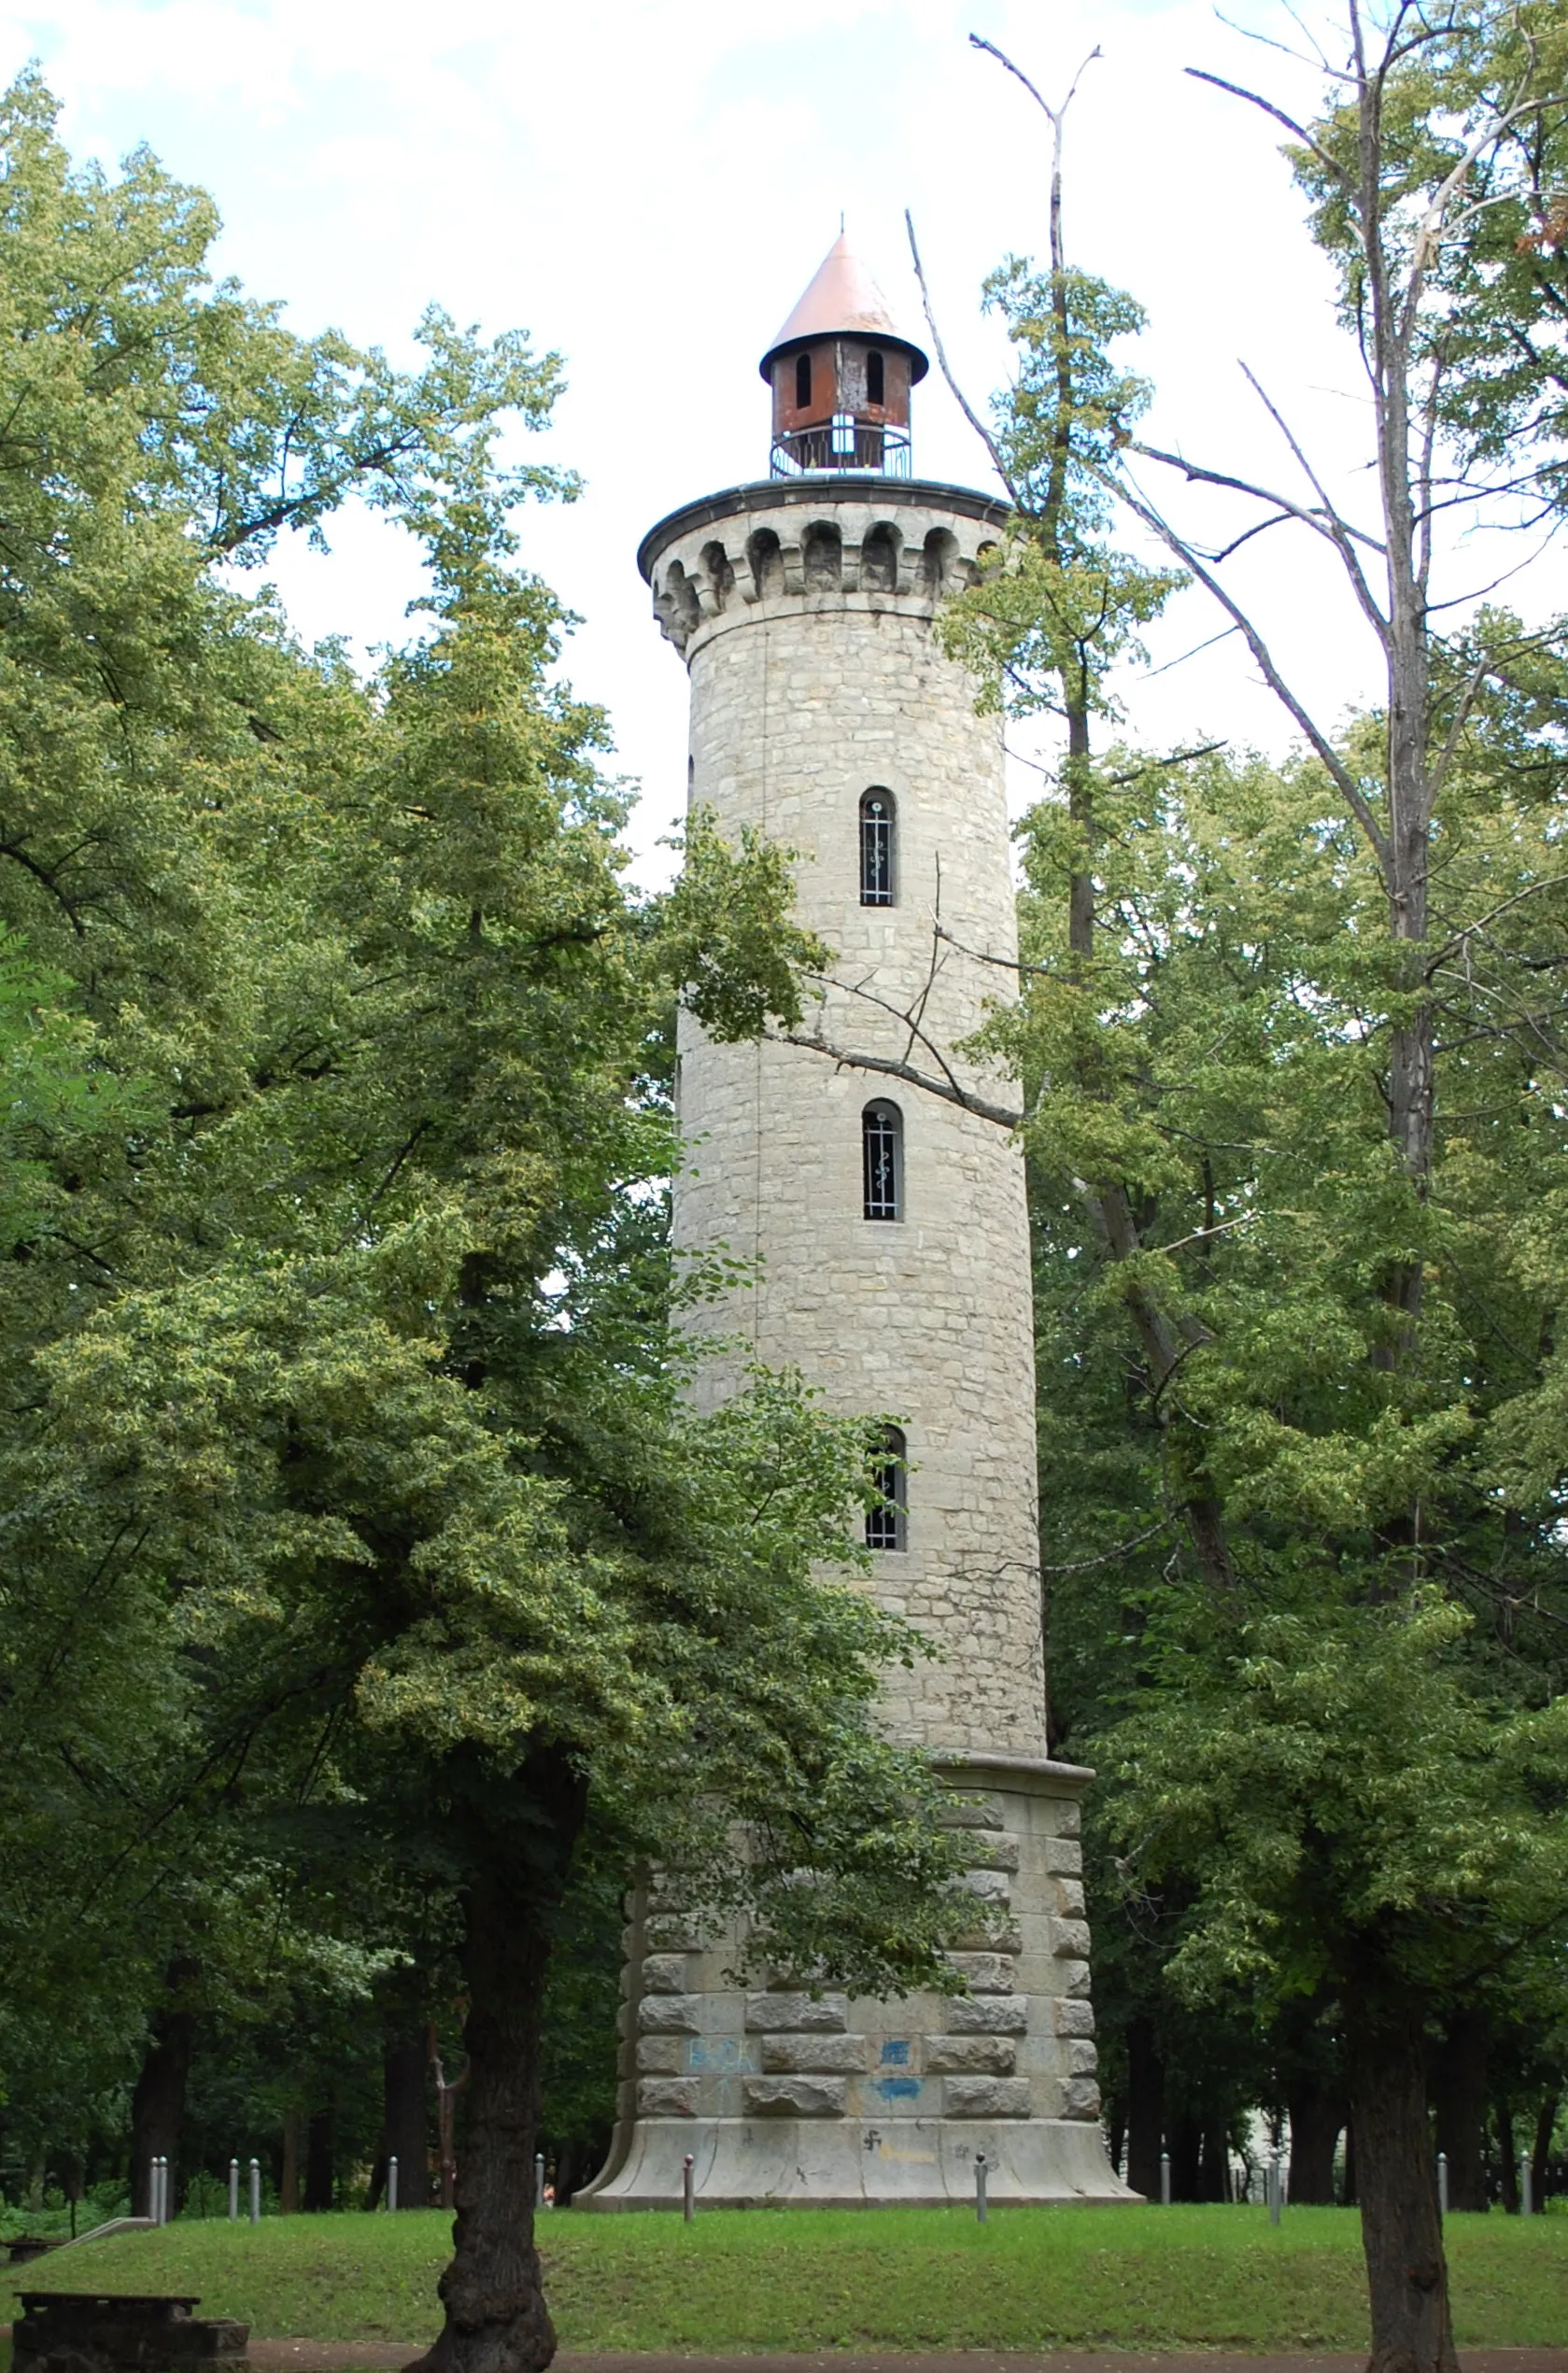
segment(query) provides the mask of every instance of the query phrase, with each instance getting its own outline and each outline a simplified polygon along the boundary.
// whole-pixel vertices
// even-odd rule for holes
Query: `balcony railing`
[[[906,477],[911,475],[911,441],[908,429],[855,420],[851,416],[840,415],[826,424],[787,432],[775,438],[771,450],[770,475],[781,478],[840,472],[848,472]]]

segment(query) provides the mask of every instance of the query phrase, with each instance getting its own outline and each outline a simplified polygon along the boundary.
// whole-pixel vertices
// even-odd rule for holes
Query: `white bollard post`
[[[1161,2204],[1167,2206],[1171,2204],[1171,2182],[1170,2157],[1168,2152],[1163,2150],[1160,2163],[1161,2178]]]
[[[1521,2216],[1528,2217],[1533,2213],[1533,2167],[1529,2155],[1520,2153],[1519,2159],[1519,2211]]]
[[[148,2188],[148,2212],[152,2225],[156,2227],[162,2225],[161,2205],[161,2157],[154,2153],[149,2163]]]
[[[252,2225],[258,2225],[261,2219],[261,2174],[259,2158],[253,2156],[249,2162],[248,2177],[249,2201],[249,2221]]]
[[[534,2189],[534,2204],[536,2211],[543,2210],[545,2182],[545,2158],[544,2153],[540,2152],[535,2154],[534,2168],[535,2181]]]
[[[988,2168],[985,2154],[980,2153],[976,2154],[975,2170],[976,2215],[980,2224],[987,2223],[988,2216]]]
[[[239,2160],[233,2156],[230,2163],[229,2182],[229,2221],[238,2221],[239,2210]]]
[[[1280,2222],[1282,2200],[1282,2173],[1280,2154],[1277,2150],[1271,2154],[1269,2168],[1269,2186],[1270,2220],[1272,2225],[1278,2225]]]
[[[694,2221],[695,2208],[694,2156],[690,2154],[685,2154],[683,2162],[683,2212],[684,2220],[687,2225]]]
[[[396,2212],[398,2206],[399,2172],[399,2161],[396,2154],[388,2156],[387,2182],[387,2200],[388,2212]]]
[[[1446,2152],[1439,2152],[1437,2158],[1437,2172],[1440,2218],[1446,2221],[1449,2212],[1449,2187],[1448,2157]]]

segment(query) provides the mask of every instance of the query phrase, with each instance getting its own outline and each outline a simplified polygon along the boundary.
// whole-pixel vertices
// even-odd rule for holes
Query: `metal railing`
[[[770,475],[779,478],[843,472],[909,477],[911,473],[911,439],[907,429],[857,421],[848,416],[839,416],[827,424],[786,432],[774,439],[770,459]]]

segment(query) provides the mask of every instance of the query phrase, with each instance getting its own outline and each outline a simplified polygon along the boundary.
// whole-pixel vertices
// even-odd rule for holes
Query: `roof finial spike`
[[[845,219],[845,213],[843,209],[841,209],[840,233],[841,236],[844,236],[846,228]]]

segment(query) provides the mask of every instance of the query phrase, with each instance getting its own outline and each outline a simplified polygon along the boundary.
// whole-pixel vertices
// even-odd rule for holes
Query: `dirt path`
[[[1363,2373],[1365,2353],[1253,2355],[1216,2352],[1158,2352],[1064,2351],[1043,2354],[985,2352],[854,2353],[827,2351],[796,2354],[700,2354],[566,2352],[558,2356],[551,2373],[726,2373],[730,2366],[742,2373]],[[299,2340],[253,2340],[247,2352],[252,2373],[398,2373],[422,2352],[416,2346]],[[1463,2373],[1568,2373],[1568,2349],[1468,2349],[1460,2355]]]

